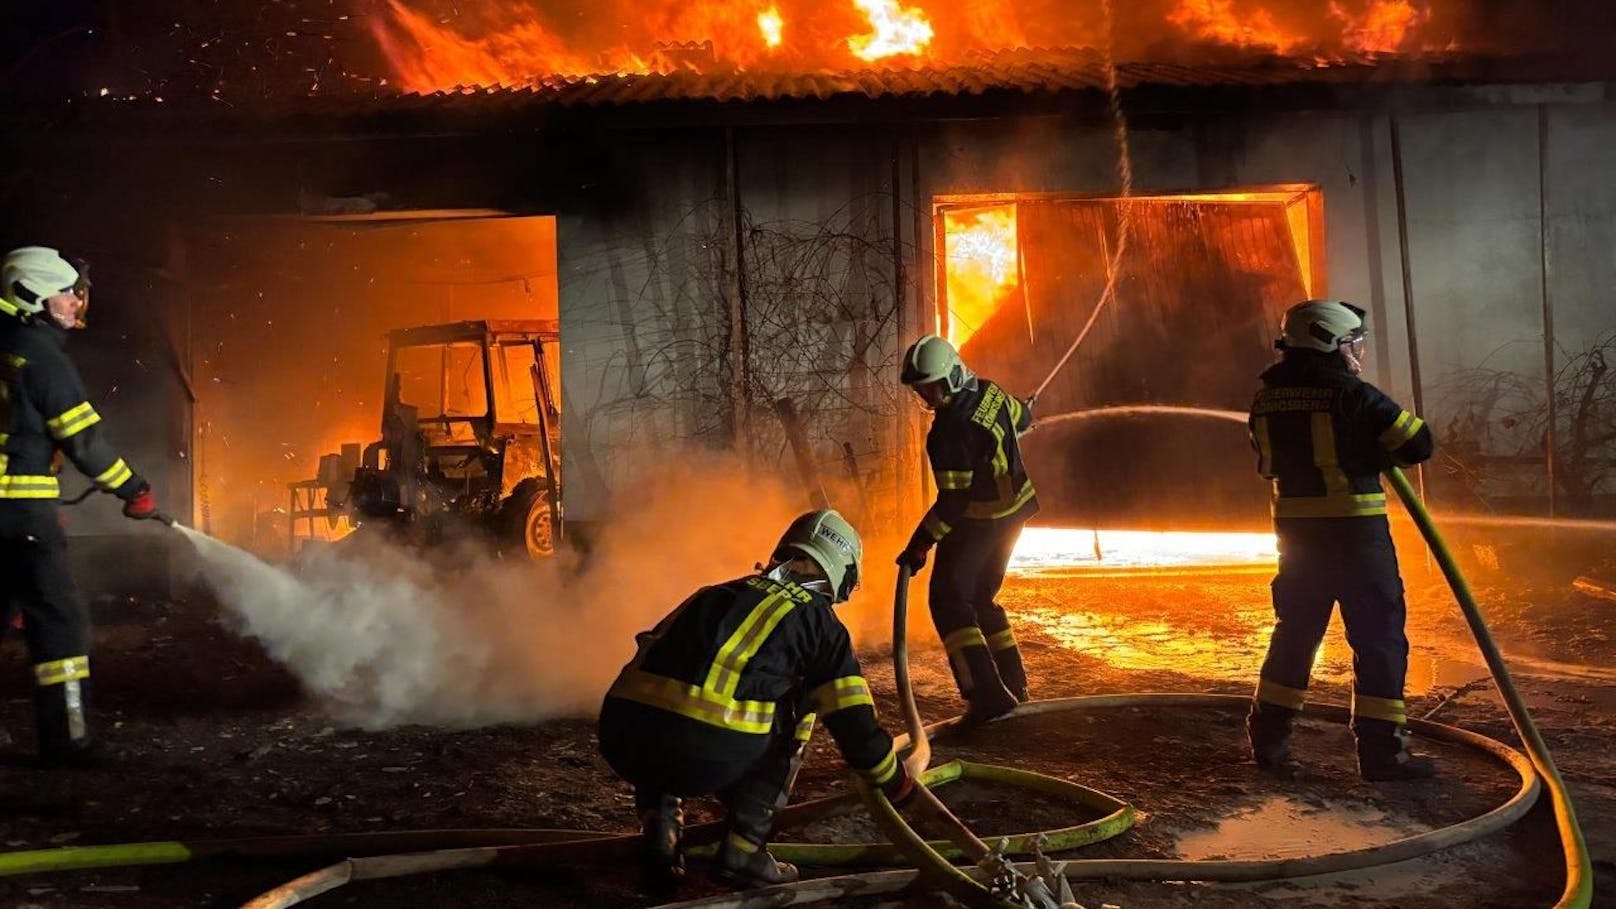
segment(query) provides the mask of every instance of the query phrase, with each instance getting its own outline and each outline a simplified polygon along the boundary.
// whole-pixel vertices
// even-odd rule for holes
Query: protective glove
[[[919,785],[913,776],[909,772],[901,761],[897,765],[897,772],[881,789],[889,802],[894,808],[901,809],[907,806],[915,798]]]
[[[125,502],[122,514],[131,519],[141,520],[153,518],[157,514],[158,510],[155,498],[148,484],[143,484],[137,491],[135,497]]]
[[[897,557],[896,564],[901,567],[907,567],[912,573],[918,573],[926,564],[930,543],[914,539]]]

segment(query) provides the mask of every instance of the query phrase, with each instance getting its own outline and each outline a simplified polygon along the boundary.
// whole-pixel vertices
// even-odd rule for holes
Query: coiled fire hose
[[[1407,860],[1485,837],[1512,825],[1530,810],[1547,780],[1566,858],[1566,884],[1555,909],[1588,909],[1592,900],[1592,865],[1565,786],[1445,543],[1405,477],[1394,468],[1388,476],[1431,547],[1469,623],[1531,758],[1491,738],[1439,723],[1410,719],[1410,729],[1421,736],[1477,750],[1512,768],[1520,778],[1519,790],[1499,807],[1464,822],[1373,847],[1323,855],[1267,860],[1199,861],[1137,859],[1070,860],[1060,864],[1067,880],[1257,882],[1356,870]],[[283,885],[247,904],[253,909],[291,906],[352,881],[452,869],[510,865],[535,866],[620,861],[632,857],[638,837],[571,830],[454,830],[72,847],[0,854],[0,875],[183,862],[215,856],[356,856]],[[808,880],[788,885],[671,904],[663,909],[763,909],[898,892],[928,882],[977,904],[985,892],[981,869],[953,869],[946,845],[925,843],[874,788],[865,787],[864,797],[914,868]],[[1054,853],[1120,833],[1131,823],[1131,810],[1106,795],[1065,781],[1005,768],[985,768],[987,778],[1065,796],[1111,814],[1087,824],[1052,832],[1042,849]],[[1244,710],[1247,697],[1203,694],[1121,694],[1036,701],[1019,706],[1011,717],[1138,707]],[[893,846],[870,844],[821,845],[782,843],[770,846],[780,858],[805,864],[869,863],[893,860]],[[925,727],[919,724],[908,672],[906,635],[900,623],[894,638],[895,671],[914,748],[906,763],[929,750],[930,741],[958,729],[958,718]],[[782,826],[801,824],[845,809],[853,797],[846,795],[790,806],[780,816]],[[923,781],[936,786],[949,774],[970,777],[980,766],[956,762],[927,771]],[[723,833],[719,822],[689,828],[687,841],[709,849]],[[1310,704],[1309,714],[1339,721],[1351,719],[1345,706]],[[1034,845],[1035,834],[1016,839],[1005,854],[1020,854]],[[899,598],[906,604],[908,577],[900,576]]]

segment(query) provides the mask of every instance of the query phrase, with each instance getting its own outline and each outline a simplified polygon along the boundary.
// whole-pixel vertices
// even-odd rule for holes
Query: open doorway
[[[397,374],[395,399],[425,418],[443,418],[446,431],[536,422],[541,402],[559,403],[559,343],[537,344],[530,335],[557,339],[556,220],[548,216],[514,217],[491,211],[436,211],[318,217],[278,216],[210,220],[177,229],[173,270],[184,289],[186,351],[194,392],[194,522],[220,538],[271,556],[285,551],[294,536],[290,511],[317,506],[333,484],[336,458],[352,469],[384,430],[384,406]],[[463,330],[454,338],[424,338],[407,330],[469,322],[496,323],[513,331],[484,352],[484,330]],[[347,516],[323,515],[298,525],[299,536],[330,539],[349,532]],[[540,394],[528,375],[544,375],[547,394]],[[301,502],[293,484],[310,483]]]
[[[1273,360],[1272,343],[1282,311],[1297,301],[1326,294],[1322,192],[1312,185],[1286,185],[1224,191],[1153,195],[1128,200],[1062,195],[949,196],[936,199],[938,330],[957,344],[972,367],[1023,396],[1032,392],[1059,361],[1100,303],[1125,207],[1130,216],[1129,242],[1118,264],[1115,293],[1081,347],[1037,402],[1039,418],[1104,409],[1117,415],[1063,422],[1024,441],[1045,508],[1040,522],[1102,528],[1165,531],[1251,531],[1265,528],[1267,487],[1253,471],[1244,425],[1226,414],[1247,409],[1260,372]],[[1111,409],[1139,405],[1226,412],[1224,419],[1190,413],[1127,413]],[[1079,550],[1089,556],[1104,545],[1084,537]],[[1249,536],[1236,547],[1250,552]]]

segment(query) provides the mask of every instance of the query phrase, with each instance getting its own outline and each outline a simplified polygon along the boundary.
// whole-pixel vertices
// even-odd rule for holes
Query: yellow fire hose
[[[1072,860],[1061,864],[1068,880],[1096,880],[1254,882],[1362,869],[1407,860],[1487,836],[1514,824],[1532,808],[1545,781],[1550,792],[1566,858],[1566,886],[1554,909],[1586,909],[1592,902],[1592,865],[1565,786],[1448,549],[1405,477],[1393,468],[1388,475],[1432,549],[1464,613],[1530,757],[1485,736],[1434,722],[1410,719],[1410,729],[1421,736],[1475,749],[1516,770],[1522,785],[1508,801],[1477,818],[1374,847],[1324,855],[1269,860],[1197,861],[1134,859]],[[632,856],[638,837],[580,831],[532,830],[458,830],[78,847],[0,854],[0,875],[186,861],[218,855],[363,855],[303,876],[246,904],[251,909],[291,906],[351,881],[493,865],[535,866],[618,860]],[[761,909],[904,891],[927,881],[976,906],[1007,904],[989,899],[981,869],[956,868],[949,860],[978,852],[980,839],[961,850],[923,840],[874,787],[863,786],[861,793],[882,828],[914,869],[825,878],[668,905],[661,909]],[[1118,834],[1132,824],[1129,806],[1094,790],[1029,772],[955,761],[924,773],[927,786],[964,778],[979,778],[1026,787],[1111,813],[1087,824],[1012,838],[1006,855],[1024,854],[1036,845],[1053,853]],[[1022,705],[1011,716],[1138,707],[1204,707],[1244,710],[1246,697],[1199,694],[1126,694],[1037,701]],[[912,735],[900,737],[899,746],[915,745],[905,765],[924,766],[932,735],[944,736],[959,728],[957,717],[926,728],[920,724],[910,684],[904,618],[909,573],[901,573],[895,609],[894,661],[901,701]],[[805,864],[830,865],[892,861],[895,849],[885,844],[779,844],[770,847],[780,858]],[[794,805],[781,814],[782,824],[802,823],[847,809],[851,794]],[[723,827],[719,821],[689,829],[694,854],[711,849]],[[1345,706],[1310,704],[1310,713],[1343,722],[1351,718]],[[427,849],[437,851],[375,855],[385,849]],[[1022,873],[1036,875],[1036,867],[1020,866]]]

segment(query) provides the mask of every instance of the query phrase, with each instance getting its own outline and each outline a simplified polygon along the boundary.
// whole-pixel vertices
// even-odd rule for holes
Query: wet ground
[[[623,831],[632,824],[630,798],[597,757],[586,719],[456,732],[415,727],[371,733],[339,728],[260,652],[226,633],[204,605],[103,603],[95,670],[103,726],[124,753],[115,769],[53,775],[0,766],[0,840],[8,850],[130,841],[452,827],[541,827]],[[1127,800],[1140,812],[1134,829],[1076,857],[1249,858],[1280,857],[1375,844],[1462,820],[1502,802],[1514,788],[1507,770],[1469,753],[1432,744],[1446,771],[1440,780],[1395,786],[1365,786],[1353,773],[1350,738],[1341,726],[1309,721],[1297,738],[1309,777],[1289,784],[1265,779],[1244,763],[1239,712],[1128,709],[1012,719],[937,747],[939,760],[957,756],[1022,767],[1081,782]],[[1261,655],[1269,618],[1264,571],[1180,571],[1116,577],[1044,573],[1016,577],[1006,590],[1039,697],[1145,690],[1246,693]],[[1598,905],[1616,905],[1616,700],[1613,606],[1577,599],[1567,586],[1511,584],[1481,576],[1477,590],[1522,669],[1521,684],[1570,782],[1597,862]],[[1089,907],[1481,907],[1550,905],[1560,886],[1558,849],[1541,810],[1503,834],[1434,856],[1368,872],[1265,885],[1085,883],[1078,899]],[[231,907],[320,863],[292,861],[273,864],[209,863],[0,878],[0,907]],[[621,870],[577,868],[536,872],[467,872],[358,884],[311,901],[313,906],[646,906]],[[1409,710],[1508,740],[1510,725],[1490,686],[1468,684],[1482,673],[1440,581],[1407,565],[1414,647]],[[1084,809],[964,784],[945,796],[978,828],[994,833],[1082,821]],[[26,663],[14,639],[0,653],[0,726],[27,745]],[[929,645],[915,652],[916,688],[925,716],[938,719],[958,710],[939,650]],[[1335,627],[1318,663],[1317,699],[1345,702],[1351,661]],[[798,792],[805,799],[839,791],[841,772],[829,742],[817,739]],[[877,647],[864,656],[889,726],[896,727],[887,650]],[[874,835],[856,815],[788,835],[805,838]]]

